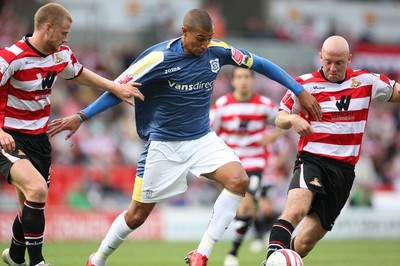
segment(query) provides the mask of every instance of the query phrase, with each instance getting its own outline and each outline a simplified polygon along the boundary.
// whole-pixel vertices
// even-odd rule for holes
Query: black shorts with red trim
[[[6,178],[9,183],[11,182],[10,175],[10,170],[16,158],[24,159],[28,159],[44,178],[49,186],[50,182],[51,151],[51,145],[48,138],[47,134],[33,135],[25,134],[13,131],[7,130],[3,130],[13,137],[16,145],[16,149],[12,153],[7,153],[3,151],[0,154],[0,175],[4,178]]]
[[[345,163],[329,158],[312,154],[305,152],[298,153],[298,156],[295,165],[291,182],[288,190],[295,188],[307,188],[316,193],[309,214],[315,212],[319,217],[323,228],[329,231],[333,228],[334,223],[347,201],[349,197],[355,176],[354,166],[349,164]]]

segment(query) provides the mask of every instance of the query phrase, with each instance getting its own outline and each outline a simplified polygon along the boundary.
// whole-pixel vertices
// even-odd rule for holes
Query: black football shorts
[[[315,212],[319,217],[323,228],[329,231],[333,228],[334,223],[348,199],[353,183],[355,176],[354,166],[329,158],[319,156],[304,152],[300,152],[296,161],[289,189],[304,187],[316,193],[309,214]]]
[[[12,165],[17,158],[24,159],[28,159],[44,178],[49,186],[50,182],[51,149],[51,145],[48,138],[47,134],[33,135],[23,134],[18,132],[10,131],[5,131],[14,137],[16,145],[16,149],[10,153],[5,153],[3,150],[0,154],[0,173],[1,177],[6,178],[9,183],[11,182],[10,175],[10,170]]]

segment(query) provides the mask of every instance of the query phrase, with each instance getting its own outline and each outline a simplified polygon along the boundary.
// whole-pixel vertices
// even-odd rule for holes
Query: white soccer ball
[[[266,266],[303,266],[303,262],[299,254],[292,250],[288,249],[280,249],[271,254],[268,259],[266,263]]]

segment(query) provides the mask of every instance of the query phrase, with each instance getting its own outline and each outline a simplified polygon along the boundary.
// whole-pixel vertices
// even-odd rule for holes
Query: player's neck
[[[29,43],[37,50],[43,54],[46,55],[50,54],[51,52],[46,49],[44,44],[43,39],[38,33],[34,32],[31,38],[28,39]]]
[[[253,97],[253,93],[251,92],[245,93],[235,92],[234,91],[233,96],[238,102],[244,102],[248,101]]]

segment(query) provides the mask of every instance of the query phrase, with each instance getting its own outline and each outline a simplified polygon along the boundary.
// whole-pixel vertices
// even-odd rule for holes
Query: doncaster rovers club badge
[[[211,70],[212,72],[217,73],[218,73],[219,69],[220,71],[219,59],[217,58],[210,60]]]

